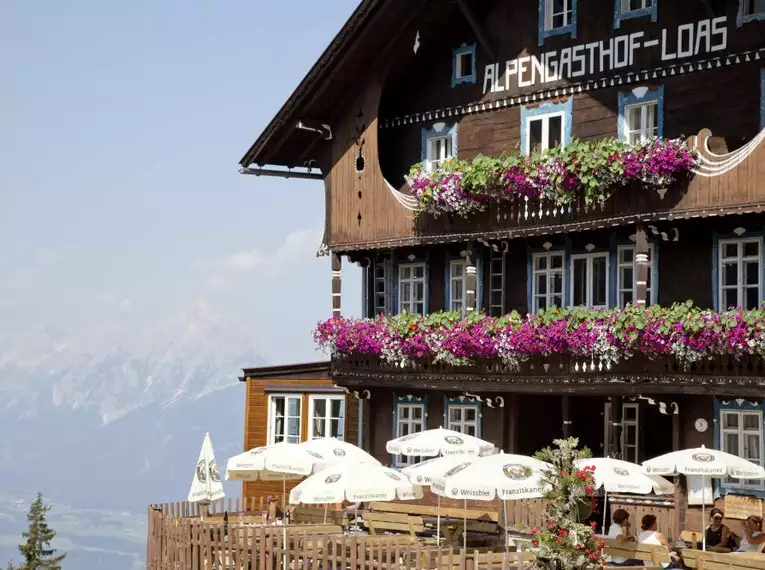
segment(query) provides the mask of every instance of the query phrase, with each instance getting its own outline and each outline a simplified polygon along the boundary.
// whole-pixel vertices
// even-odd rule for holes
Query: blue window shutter
[[[391,286],[390,288],[391,294],[391,313],[395,315],[399,313],[399,276],[398,259],[394,250],[391,255],[391,274],[389,278]]]
[[[712,262],[712,268],[713,306],[715,310],[720,311],[719,286],[719,240],[719,235],[717,231],[713,231]]]

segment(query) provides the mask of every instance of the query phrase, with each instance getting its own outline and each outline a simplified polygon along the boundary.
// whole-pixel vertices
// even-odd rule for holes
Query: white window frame
[[[553,0],[545,0],[544,11],[545,9],[544,19],[545,31],[563,29],[569,26],[573,23],[573,16],[574,2],[578,0],[562,0],[565,2],[563,14],[565,14],[565,20],[564,25],[553,27]]]
[[[636,278],[637,274],[636,247],[633,245],[625,245],[617,247],[617,255],[616,262],[617,266],[616,277],[616,293],[617,297],[616,301],[618,308],[624,308],[622,293],[632,291],[633,304],[637,296],[637,289]],[[655,304],[655,293],[653,285],[654,275],[656,268],[654,261],[655,257],[655,249],[654,244],[648,244],[650,274],[646,284],[646,304]],[[632,283],[626,287],[622,280],[622,269],[628,267],[632,267]],[[622,252],[629,250],[633,252],[632,262],[622,262]]]
[[[533,121],[542,121],[542,139],[540,147],[537,151],[542,152],[550,148],[549,133],[549,126],[550,118],[557,117],[561,117],[561,137],[560,148],[564,147],[566,143],[565,139],[566,127],[566,111],[554,111],[547,113],[540,113],[526,117],[526,127],[524,145],[526,155],[531,154],[532,150],[537,150],[531,148],[531,130],[530,126]]]
[[[751,434],[755,433],[753,430],[744,430],[744,416],[751,415],[757,416],[758,420],[758,429],[756,433],[759,439],[760,448],[759,453],[760,460],[759,465],[765,466],[765,459],[763,455],[763,415],[761,410],[744,410],[722,409],[720,413],[720,450],[744,458],[748,455],[745,450],[746,440],[745,435]],[[734,489],[765,490],[765,482],[761,481],[754,483],[747,484],[745,479],[738,479],[729,477],[723,481],[723,486],[727,488]],[[739,449],[735,450],[726,449],[725,441],[726,443],[725,434],[734,433],[738,436],[738,441]],[[733,415],[738,416],[738,427],[735,429],[725,428],[726,423],[724,418],[728,415]]]
[[[467,262],[464,260],[454,260],[450,262],[449,277],[449,311],[458,311],[464,316],[466,312],[467,302],[467,294],[466,290],[467,282],[466,278],[467,266]],[[454,288],[455,283],[461,283],[462,287],[462,294],[459,299],[455,299]],[[461,276],[455,277],[455,268],[461,267],[462,271]],[[462,306],[458,307],[455,307],[455,300]]]
[[[584,254],[574,254],[570,256],[569,267],[570,274],[569,293],[571,302],[571,306],[576,306],[574,302],[574,286],[576,281],[574,273],[575,262],[582,259],[586,260],[587,281],[586,286],[586,303],[582,306],[598,308],[605,308],[609,306],[610,302],[609,298],[610,294],[609,289],[610,257],[608,252],[593,252]],[[593,260],[597,258],[600,259],[605,259],[606,264],[605,269],[605,291],[606,295],[605,304],[597,305],[593,304],[593,296],[594,292],[593,285]]]
[[[758,263],[758,282],[757,286],[758,296],[758,301],[762,303],[763,297],[763,241],[762,237],[750,237],[746,238],[740,238],[720,239],[718,243],[718,304],[719,310],[723,311],[729,308],[724,306],[725,300],[724,290],[737,289],[738,306],[743,306],[744,294],[745,290],[754,287],[750,286],[744,286],[743,282],[744,272],[744,263],[755,261]],[[737,283],[736,286],[724,286],[724,261],[733,260],[737,263],[738,271]],[[743,256],[744,244],[755,242],[758,244],[758,256]],[[736,243],[738,246],[738,255],[734,258],[724,257],[724,246],[731,243]]]
[[[623,137],[624,141],[630,144],[635,144],[648,141],[658,136],[659,132],[659,100],[651,100],[644,102],[624,105],[622,121],[623,121]],[[630,110],[640,109],[640,125],[634,130],[629,123]],[[647,112],[650,107],[654,113],[654,124],[649,128],[648,121],[649,113]],[[638,135],[632,140],[632,135]]]
[[[621,459],[638,464],[640,456],[639,433],[640,435],[640,414],[639,416],[640,407],[638,403],[622,403],[621,431],[620,435]],[[634,426],[634,430],[635,442],[626,442],[626,426]],[[634,419],[626,419],[626,410],[634,410]]]
[[[446,132],[448,134],[431,136],[426,139],[426,170],[429,172],[436,170],[446,161],[455,157],[455,150],[454,137],[452,133]],[[444,141],[439,150],[436,148],[436,142]],[[448,153],[446,151],[448,144]]]
[[[372,276],[373,284],[373,306],[374,316],[383,313],[388,314],[390,311],[390,293],[389,289],[390,261],[387,260],[383,261],[378,261],[373,263],[373,272]],[[378,285],[381,285],[381,292],[378,291]]]
[[[427,410],[424,402],[398,402],[396,405],[396,438],[426,430],[427,424]],[[420,458],[414,456],[398,455],[394,457],[394,462],[396,466],[405,466],[412,465],[419,462]],[[422,411],[420,420],[413,420],[413,412],[416,408]],[[409,419],[405,420],[401,418],[403,409],[410,409]],[[409,425],[409,431],[403,435],[401,427],[405,424]],[[412,428],[418,425],[420,429],[416,431]]]
[[[398,312],[401,313],[405,309],[411,314],[417,314],[424,315],[427,310],[426,304],[427,294],[427,267],[425,263],[401,263],[398,267]],[[414,299],[415,284],[423,283],[423,297],[421,301]],[[404,283],[410,283],[410,291],[412,298],[407,301],[403,301]],[[414,273],[417,268],[422,268],[423,278],[415,278]],[[404,279],[402,271],[407,268],[411,269],[409,279]],[[422,311],[413,310],[418,304],[422,304]]]
[[[323,418],[327,435],[323,436],[324,438],[335,437],[341,440],[345,441],[346,401],[344,395],[333,395],[309,394],[309,403],[308,412],[309,428],[308,439],[321,439],[322,436],[314,436],[314,421],[319,418],[314,418],[315,406],[316,400],[325,400],[327,404],[326,412]],[[341,416],[337,419],[331,415],[331,401],[341,401]],[[337,436],[331,435],[331,420],[340,419],[341,434]]]
[[[464,65],[463,58],[466,56],[470,56],[473,60],[476,52],[471,48],[470,48],[455,52],[455,73],[456,79],[461,79],[473,76],[473,70],[475,62],[471,62],[471,65],[466,67]]]
[[[553,306],[551,300],[555,295],[551,290],[550,284],[552,275],[560,273],[561,277],[561,290],[560,294],[561,300],[561,307],[565,305],[566,278],[565,271],[565,254],[561,251],[535,253],[532,257],[532,289],[531,308],[533,313],[538,313],[539,309],[538,303],[538,299],[544,297],[546,302],[546,308]],[[546,274],[547,288],[546,294],[538,294],[536,290],[537,286],[536,276]],[[536,260],[543,257],[547,257],[546,270],[536,270]],[[561,263],[560,268],[551,269],[551,258],[557,256],[561,258]]]
[[[272,445],[276,443],[276,419],[276,399],[285,399],[284,432],[282,440],[293,443],[300,443],[302,438],[302,411],[303,401],[302,394],[286,393],[275,393],[268,395],[268,418],[267,441],[268,445]],[[298,400],[298,428],[297,441],[293,441],[294,436],[287,436],[289,419],[294,416],[288,416],[288,400],[293,399]]]
[[[640,0],[642,4],[642,7],[634,9],[630,8],[630,0],[621,0],[621,13],[626,14],[652,9],[653,5],[656,0]]]
[[[446,409],[447,419],[446,423],[448,429],[462,433],[467,433],[464,428],[473,426],[474,433],[469,435],[480,438],[481,436],[481,422],[482,416],[480,406],[459,404],[448,404]],[[470,410],[475,411],[475,420],[465,420],[465,411]],[[452,421],[451,410],[460,410],[460,419]]]

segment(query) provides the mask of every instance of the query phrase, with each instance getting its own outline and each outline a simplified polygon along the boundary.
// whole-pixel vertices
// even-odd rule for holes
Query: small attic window
[[[453,50],[452,65],[452,87],[464,83],[476,84],[476,44],[471,45],[463,44],[460,47]]]

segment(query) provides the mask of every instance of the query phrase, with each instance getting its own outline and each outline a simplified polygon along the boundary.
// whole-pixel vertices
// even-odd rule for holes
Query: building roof
[[[292,378],[300,376],[304,377],[312,375],[316,377],[328,377],[330,370],[330,361],[302,363],[284,365],[270,366],[247,368],[243,369],[243,376],[239,381],[245,381],[252,378],[262,378],[271,379]]]
[[[308,153],[317,139],[317,133],[295,128],[299,120],[310,120],[326,123],[346,108],[340,102],[345,98],[355,95],[348,88],[348,82],[357,80],[402,30],[404,22],[408,22],[419,9],[425,0],[362,0],[357,8],[275,116],[238,163],[244,168],[254,165],[271,165],[287,167],[303,167],[311,157]],[[357,47],[363,41],[363,47]]]

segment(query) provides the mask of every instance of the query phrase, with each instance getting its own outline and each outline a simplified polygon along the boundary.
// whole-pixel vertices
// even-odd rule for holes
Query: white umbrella
[[[206,433],[203,441],[191,486],[188,497],[188,502],[195,502],[210,503],[223,498],[225,494],[220,478],[218,467],[215,458],[211,440],[209,433]]]
[[[305,450],[314,457],[315,462],[314,467],[314,471],[318,471],[330,466],[348,463],[369,463],[380,465],[381,463],[371,455],[356,445],[334,438],[317,438],[298,444]]]
[[[463,455],[472,456],[487,455],[496,452],[494,444],[469,435],[439,427],[438,429],[427,430],[400,437],[387,442],[386,449],[391,454],[408,456],[433,457],[440,455]]]
[[[531,457],[501,453],[493,455],[473,458],[457,465],[447,472],[432,479],[431,488],[437,495],[454,499],[491,501],[497,497],[502,500],[505,508],[505,501],[538,498],[544,497],[549,487],[543,481],[544,473],[553,467],[548,464]],[[507,525],[505,521],[505,536],[507,545]]]
[[[405,475],[415,484],[423,486],[430,486],[434,477],[442,476],[458,465],[464,464],[466,460],[465,456],[455,455],[439,457],[423,461],[405,468],[401,472]],[[437,540],[440,540],[440,506],[441,496],[437,494]]]
[[[345,500],[352,502],[407,500],[422,498],[422,487],[413,484],[402,474],[392,469],[371,463],[352,464],[352,462],[327,468],[313,475],[296,486],[290,493],[290,503],[330,504],[339,503]]]
[[[608,493],[630,493],[646,495],[652,492],[662,495],[674,493],[674,484],[657,475],[648,475],[642,466],[622,460],[607,458],[598,458],[580,459],[575,462],[576,466],[581,469],[588,466],[596,467],[593,475],[595,482],[595,488],[604,488],[603,525],[603,534],[605,534],[607,499]]]
[[[681,474],[688,476],[701,476],[702,482],[702,520],[706,520],[705,515],[705,486],[707,477],[716,478],[722,478],[728,476],[741,479],[765,479],[765,468],[737,456],[725,452],[703,447],[676,451],[643,462],[643,466],[647,474],[669,476]],[[704,532],[702,549],[706,549],[706,537]]]

